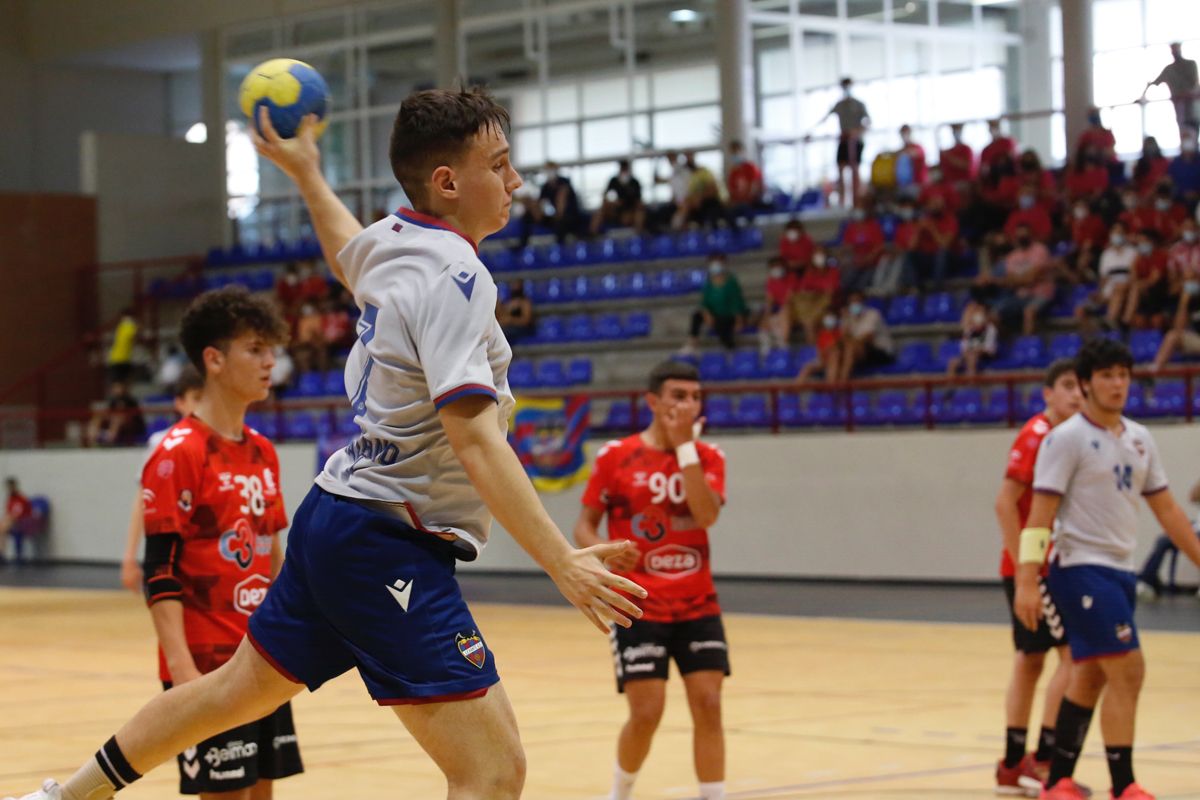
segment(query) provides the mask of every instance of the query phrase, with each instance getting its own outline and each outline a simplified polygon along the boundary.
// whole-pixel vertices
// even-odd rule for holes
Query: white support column
[[[721,120],[723,145],[734,139],[744,141],[748,153],[755,153],[755,145],[748,138],[755,125],[755,93],[751,31],[746,0],[722,0],[716,4],[715,31],[720,86]]]
[[[455,0],[439,0],[435,4],[435,57],[437,86],[444,89],[453,87],[460,76],[460,60],[459,3]]]
[[[1050,40],[1050,18],[1051,0],[1024,0],[1020,7],[1020,26],[1022,41],[1019,50],[1020,110],[1046,110],[1052,108],[1053,98],[1051,74],[1052,64],[1052,44]],[[1037,151],[1044,163],[1048,163],[1052,153],[1051,120],[1047,117],[1027,120],[1012,126],[1022,147],[1029,147]]]
[[[1061,0],[1062,14],[1064,69],[1064,104],[1067,150],[1069,154],[1083,129],[1087,126],[1087,112],[1094,105],[1093,82],[1093,33],[1092,0]]]

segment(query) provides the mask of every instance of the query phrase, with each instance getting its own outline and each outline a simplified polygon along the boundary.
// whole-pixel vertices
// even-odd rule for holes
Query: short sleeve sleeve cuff
[[[463,384],[440,394],[434,398],[435,407],[439,410],[451,403],[468,396],[485,396],[495,401],[497,400],[497,391],[490,386],[482,384]]]

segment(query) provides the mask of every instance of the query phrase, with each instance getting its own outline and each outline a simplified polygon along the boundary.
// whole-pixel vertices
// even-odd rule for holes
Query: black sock
[[[1040,733],[1038,746],[1034,756],[1035,760],[1041,762],[1049,761],[1053,755],[1056,738],[1055,731],[1052,727],[1042,726]]]
[[[1055,733],[1056,742],[1046,787],[1051,789],[1060,779],[1072,776],[1088,732],[1094,709],[1080,706],[1064,697],[1060,707]]]
[[[1004,762],[1005,767],[1011,768],[1016,766],[1026,754],[1027,728],[1009,727],[1006,730],[1006,748]]]
[[[95,759],[106,776],[117,790],[123,789],[137,780],[142,776],[133,769],[121,751],[113,735],[95,755]]]
[[[1114,797],[1120,795],[1126,787],[1134,782],[1132,759],[1132,745],[1122,747],[1105,747],[1107,760],[1112,780],[1112,793]]]

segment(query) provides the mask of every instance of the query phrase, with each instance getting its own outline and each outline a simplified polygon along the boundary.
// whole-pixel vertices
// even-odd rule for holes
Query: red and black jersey
[[[143,468],[142,487],[146,537],[178,533],[181,552],[172,560],[175,577],[183,587],[178,599],[183,603],[186,637],[198,671],[208,673],[229,660],[246,632],[249,617],[262,601],[270,584],[273,536],[288,524],[279,484],[279,461],[271,442],[246,426],[241,441],[226,439],[193,415],[171,427]],[[165,682],[171,679],[160,651],[160,675]]]
[[[1033,491],[1034,470],[1040,445],[1053,426],[1044,414],[1039,413],[1027,421],[1020,431],[1010,451],[1005,477],[1023,485],[1025,489],[1018,501],[1021,528],[1026,526],[1032,503]],[[1002,554],[1000,571],[1002,577],[1015,577],[1015,566],[1007,548],[1002,548]]]
[[[648,597],[641,602],[645,621],[674,622],[710,616],[720,612],[711,572],[707,530],[697,526],[687,505],[682,474],[674,452],[656,449],[646,444],[640,434],[606,444],[598,453],[595,467],[582,499],[583,504],[607,513],[609,540],[632,540],[638,545],[642,559],[627,576],[648,590]],[[708,484],[725,501],[725,456],[718,447],[702,442],[695,443]]]

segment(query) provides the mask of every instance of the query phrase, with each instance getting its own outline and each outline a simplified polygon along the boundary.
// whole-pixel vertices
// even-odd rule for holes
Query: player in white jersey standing
[[[299,693],[356,667],[374,700],[393,711],[445,775],[452,800],[503,800],[520,797],[526,764],[513,712],[496,673],[495,659],[469,613],[453,575],[455,559],[474,558],[486,543],[492,513],[600,631],[642,615],[637,606],[614,588],[644,599],[642,587],[605,569],[601,562],[637,551],[632,541],[574,549],[550,519],[505,436],[512,399],[506,375],[511,353],[494,315],[497,287],[477,256],[475,243],[506,225],[513,192],[522,182],[509,161],[506,111],[480,90],[431,90],[413,93],[400,105],[389,150],[394,173],[417,210],[403,209],[364,230],[322,177],[313,116],[304,121],[296,138],[282,141],[262,108],[259,150],[296,182],[332,271],[353,293],[363,316],[346,371],[347,387],[363,435],[331,459],[291,522],[284,568],[250,621],[250,631],[229,663],[152,699],[63,786],[49,780],[26,800],[105,800],[152,768],[211,735],[266,715]]]
[[[1042,797],[1048,800],[1075,800],[1087,796],[1072,778],[1097,702],[1104,696],[1100,719],[1115,800],[1154,800],[1133,778],[1132,751],[1137,702],[1146,669],[1134,621],[1136,590],[1133,555],[1137,534],[1139,496],[1143,497],[1171,539],[1200,566],[1200,546],[1187,517],[1171,494],[1156,445],[1147,428],[1122,416],[1129,390],[1133,360],[1124,344],[1097,338],[1080,349],[1076,369],[1086,399],[1083,410],[1056,428],[1042,442],[1034,472],[1034,499],[1026,527],[1022,532],[1014,612],[1031,631],[1036,628],[1042,609],[1037,580],[1054,527],[1054,552],[1047,583],[1065,623],[1073,664],[1066,693],[1057,718],[1055,751]]]

